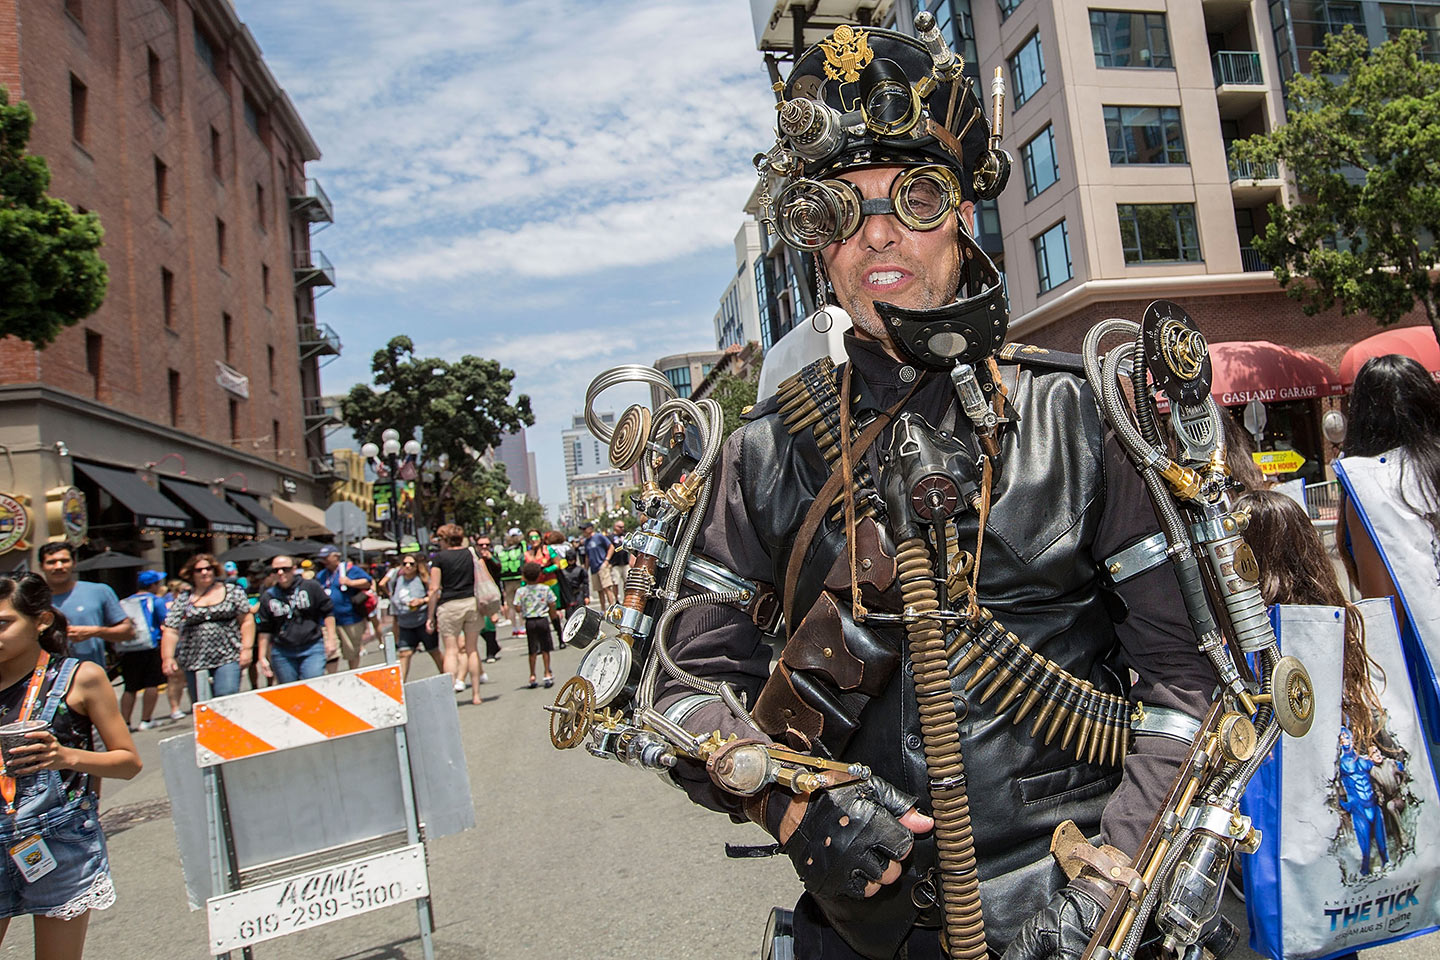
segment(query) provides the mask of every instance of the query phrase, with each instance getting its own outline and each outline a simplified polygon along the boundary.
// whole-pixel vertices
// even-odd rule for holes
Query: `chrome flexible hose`
[[[1153,882],[1149,886],[1138,908],[1133,922],[1122,944],[1119,954],[1119,958],[1133,958],[1164,888],[1166,879],[1171,875],[1189,840],[1194,831],[1190,829],[1182,829],[1167,851]]]
[[[607,445],[613,436],[613,426],[605,424],[593,410],[594,400],[607,389],[624,383],[639,382],[658,388],[665,396],[673,399],[676,395],[675,388],[664,374],[652,366],[640,364],[625,364],[605,370],[595,377],[587,387],[584,408],[585,421],[591,433]]]
[[[937,620],[924,616],[940,608],[928,547],[922,537],[914,537],[899,545],[897,557],[898,574],[905,611],[917,615],[906,627],[931,798],[939,865],[939,901],[944,919],[944,940],[948,956],[954,960],[982,960],[987,952],[958,721],[949,671],[943,627]]]

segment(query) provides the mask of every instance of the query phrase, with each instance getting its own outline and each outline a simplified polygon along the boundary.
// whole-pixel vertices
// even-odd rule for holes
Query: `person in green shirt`
[[[494,549],[493,557],[500,567],[499,583],[501,588],[503,601],[501,615],[511,623],[513,637],[523,634],[523,623],[515,612],[513,602],[516,591],[522,582],[521,572],[524,554],[521,529],[512,527],[508,532],[503,544]]]

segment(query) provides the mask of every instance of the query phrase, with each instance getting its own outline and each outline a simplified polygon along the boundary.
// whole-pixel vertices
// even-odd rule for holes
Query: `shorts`
[[[395,630],[397,651],[416,651],[422,649],[429,651],[438,650],[440,637],[438,632],[429,632],[423,624],[412,627],[397,625]]]
[[[337,624],[337,631],[341,657],[346,660],[359,659],[363,651],[365,633],[368,625],[366,620],[362,620],[349,624]]]
[[[97,797],[86,794],[50,812],[11,820],[0,829],[3,863],[0,867],[0,920],[28,914],[72,920],[92,909],[106,909],[116,901],[104,836],[99,820]],[[28,883],[8,853],[9,848],[38,833],[43,837],[57,866],[44,876]]]
[[[526,618],[526,635],[529,655],[533,656],[553,652],[553,641],[549,619],[542,617]]]
[[[478,631],[482,620],[474,596],[453,599],[439,604],[436,614],[438,633],[444,637],[455,637],[466,635],[471,631]]]
[[[142,690],[158,687],[166,682],[160,649],[153,649],[118,654],[119,666],[126,693],[137,693]]]
[[[601,595],[601,589],[617,587],[618,583],[614,568],[608,564],[604,564],[599,569],[590,574],[591,594],[598,599]]]
[[[518,579],[504,580],[500,583],[503,595],[503,605],[508,609],[513,607],[513,600],[516,592],[523,581]]]

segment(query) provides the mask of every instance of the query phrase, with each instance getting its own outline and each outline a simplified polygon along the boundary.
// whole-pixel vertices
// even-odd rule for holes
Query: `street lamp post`
[[[390,501],[387,526],[392,535],[391,539],[398,545],[404,533],[414,534],[413,501],[408,528],[399,511],[400,483],[413,481],[417,474],[416,464],[421,452],[421,444],[412,438],[401,444],[399,431],[388,427],[381,434],[381,445],[367,443],[361,446],[361,456],[373,463],[378,479],[385,479],[390,489]]]

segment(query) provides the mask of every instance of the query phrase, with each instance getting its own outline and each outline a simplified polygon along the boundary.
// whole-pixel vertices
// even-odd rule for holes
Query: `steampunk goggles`
[[[961,186],[955,173],[947,167],[933,164],[909,168],[898,174],[891,186],[888,198],[864,198],[857,185],[842,179],[815,180],[804,178],[794,180],[782,190],[776,202],[776,229],[787,244],[799,250],[818,251],[836,242],[847,240],[858,232],[864,217],[872,215],[895,215],[907,228],[927,232],[940,226],[962,200]]]

